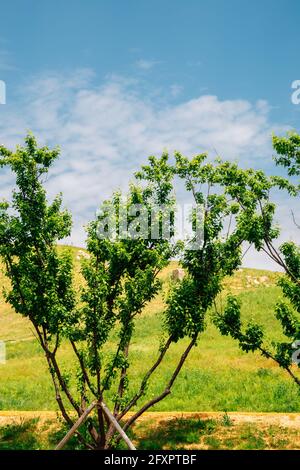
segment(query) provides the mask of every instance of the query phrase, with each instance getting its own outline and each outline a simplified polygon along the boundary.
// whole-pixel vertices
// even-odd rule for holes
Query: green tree
[[[78,322],[69,335],[75,353],[79,361],[82,392],[86,403],[93,399],[100,403],[109,398],[113,408],[112,412],[118,422],[122,421],[125,432],[142,413],[159,401],[157,398],[151,399],[125,421],[128,412],[144,397],[150,379],[160,364],[172,341],[172,337],[162,343],[156,361],[146,370],[138,389],[130,384],[128,371],[133,365],[130,358],[130,348],[133,338],[136,320],[141,314],[143,309],[160,291],[162,286],[158,276],[161,271],[178,252],[179,245],[168,240],[151,238],[151,232],[147,229],[147,235],[142,237],[139,232],[139,223],[134,238],[126,237],[122,230],[130,229],[130,223],[134,222],[137,214],[133,213],[127,218],[129,211],[137,207],[147,208],[147,218],[151,207],[159,202],[171,210],[173,203],[172,186],[171,182],[172,172],[163,171],[161,179],[155,187],[140,187],[134,184],[124,199],[118,191],[108,200],[103,203],[95,220],[90,223],[87,229],[87,248],[90,258],[83,261],[82,271],[85,281],[81,294],[81,306],[77,309]],[[96,448],[110,448],[118,443],[118,439],[113,439],[116,431],[112,424],[106,421],[102,410],[98,407],[98,420],[96,442]],[[99,226],[113,224],[117,235],[108,230],[107,237],[99,237]],[[156,163],[159,167],[164,168],[164,157]],[[177,376],[181,366],[173,376]]]
[[[295,132],[289,132],[286,137],[273,136],[273,146],[276,151],[275,161],[277,165],[282,166],[286,168],[289,176],[300,176],[300,136]]]
[[[46,194],[42,180],[59,154],[58,149],[51,150],[46,147],[39,148],[33,135],[28,135],[25,140],[25,146],[17,148],[16,153],[0,146],[0,167],[9,167],[16,177],[17,189],[13,189],[11,205],[6,200],[0,203],[0,254],[6,268],[6,275],[9,279],[11,287],[4,292],[5,298],[17,312],[26,317],[31,321],[46,357],[56,393],[56,400],[65,419],[72,425],[72,420],[68,414],[62,396],[62,391],[79,411],[79,407],[72,398],[66,380],[62,374],[57,362],[57,352],[66,327],[72,323],[75,298],[72,283],[72,258],[68,251],[59,254],[57,250],[57,242],[70,234],[71,228],[71,215],[66,211],[61,209],[62,200],[61,195],[57,196],[51,204],[47,203]]]
[[[256,211],[250,214],[243,207],[243,195],[248,189],[246,185],[242,185],[238,188],[228,185],[226,180],[223,180],[228,192],[236,198],[245,215],[245,223],[248,227],[245,231],[245,238],[254,245],[257,250],[262,251],[283,269],[285,275],[280,277],[278,284],[281,288],[284,300],[277,301],[275,315],[280,324],[285,339],[281,341],[270,341],[261,325],[251,322],[246,325],[242,324],[240,316],[241,305],[237,298],[229,296],[226,307],[223,312],[217,312],[215,320],[222,334],[231,336],[237,340],[241,349],[246,352],[253,351],[258,351],[265,357],[273,360],[290,375],[296,384],[300,386],[299,362],[300,331],[300,247],[293,242],[288,241],[278,247],[272,242],[277,228],[272,225],[274,206],[270,203],[271,210],[266,212],[261,204],[258,194],[254,199],[256,206]],[[291,132],[287,137],[273,137],[273,146],[277,153],[274,159],[277,165],[284,166],[287,170],[290,179],[276,176],[263,181],[263,190],[268,191],[273,187],[287,190],[291,197],[298,197],[300,186],[298,181],[291,178],[300,175],[300,136]],[[260,241],[255,238],[260,232]],[[293,362],[297,362],[298,366],[293,366]]]
[[[258,245],[262,243],[265,221],[255,217],[256,197],[260,199],[266,217],[271,220],[274,208],[268,201],[267,181],[262,172],[246,172],[227,162],[208,162],[206,153],[189,159],[176,152],[173,164],[166,153],[159,158],[151,157],[138,173],[125,198],[118,192],[102,204],[96,217],[87,228],[87,258],[82,263],[83,284],[77,301],[72,285],[73,270],[70,253],[58,253],[56,243],[71,232],[71,216],[61,209],[61,196],[57,197],[52,204],[48,204],[42,180],[58,155],[58,150],[39,148],[33,136],[28,135],[24,147],[19,147],[14,153],[1,146],[1,166],[8,165],[16,175],[17,190],[13,191],[12,206],[5,202],[1,204],[0,231],[0,254],[6,265],[11,288],[6,294],[6,299],[18,313],[28,317],[34,326],[48,363],[54,386],[56,399],[68,427],[74,424],[74,409],[79,419],[84,417],[91,404],[96,403],[97,415],[91,415],[76,434],[83,445],[92,449],[114,448],[120,439],[102,407],[109,403],[116,421],[121,423],[125,431],[147,410],[168,396],[191,350],[195,347],[204,329],[207,313],[221,290],[224,277],[230,275],[241,265],[243,241],[252,236]],[[134,366],[131,354],[136,322],[146,304],[157,296],[162,287],[158,274],[176,255],[185,270],[184,280],[171,283],[166,299],[156,359],[151,363],[144,364],[144,374],[138,386],[135,381],[130,381],[130,371]],[[202,209],[202,237],[197,231],[190,239],[176,242],[175,206],[175,184],[177,177],[183,181],[187,192]],[[151,380],[179,342],[183,342],[184,349],[175,367],[166,378],[164,387],[157,396],[147,397],[147,388]],[[139,211],[146,210],[148,222],[157,222],[161,232],[167,227],[171,236],[153,236],[150,223],[146,225],[146,237],[135,209],[138,203]],[[76,366],[62,367],[59,362],[59,352],[62,341],[68,342],[73,351]],[[247,181],[250,189],[241,195],[234,192]],[[190,215],[194,229],[199,221],[193,210]],[[255,220],[250,231],[247,222],[247,215]],[[164,210],[153,213],[153,207],[159,204]],[[133,228],[132,237],[125,237],[124,232]],[[277,231],[268,230],[271,237],[276,236]],[[130,214],[124,225],[124,212]],[[225,179],[231,190],[224,185]]]

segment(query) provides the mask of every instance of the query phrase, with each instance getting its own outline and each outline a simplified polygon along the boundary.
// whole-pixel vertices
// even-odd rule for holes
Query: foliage
[[[39,148],[33,136],[28,134],[24,145],[14,153],[1,146],[1,166],[9,166],[16,176],[17,190],[13,191],[11,207],[7,202],[1,203],[0,230],[0,254],[5,263],[10,285],[4,296],[17,312],[29,318],[34,327],[47,361],[60,411],[68,427],[74,425],[73,409],[80,418],[93,401],[96,405],[96,415],[91,415],[77,433],[79,444],[92,449],[104,449],[116,447],[120,440],[102,408],[109,396],[114,416],[126,432],[144,412],[168,396],[191,351],[206,327],[206,317],[222,289],[224,278],[233,274],[241,266],[243,242],[247,241],[259,250],[264,250],[287,267],[287,278],[280,281],[284,293],[294,308],[298,308],[299,290],[299,254],[297,247],[286,244],[281,247],[282,258],[273,248],[273,242],[280,233],[274,222],[275,205],[269,199],[270,190],[276,185],[287,188],[292,194],[292,186],[280,179],[269,178],[261,171],[239,169],[238,164],[217,160],[211,163],[203,153],[190,159],[176,152],[174,163],[165,152],[160,159],[152,156],[137,174],[125,197],[118,191],[101,205],[96,217],[87,227],[87,257],[82,262],[83,286],[77,296],[73,286],[73,265],[70,253],[58,253],[57,242],[69,234],[71,229],[70,213],[61,209],[62,199],[59,195],[50,205],[47,201],[43,178],[58,156],[58,149]],[[176,255],[185,272],[183,280],[170,283],[163,312],[163,321],[159,330],[160,344],[155,361],[146,365],[144,375],[138,386],[130,379],[133,366],[130,352],[137,321],[146,305],[161,292],[160,272]],[[266,357],[272,357],[289,371],[290,344],[278,343],[274,356],[263,347],[264,331],[252,322],[244,328],[240,319],[240,304],[231,296],[223,313],[216,320],[223,334],[234,336],[244,351],[260,350]],[[202,210],[202,230],[188,239],[176,241],[176,215],[175,182],[181,179],[188,193]],[[184,346],[173,371],[158,394],[146,399],[145,395],[151,380],[168,358],[170,346],[183,342]],[[289,306],[281,304],[276,311],[288,335],[294,336],[299,330]],[[58,360],[63,338],[71,345],[76,366],[75,376],[72,367],[63,367]],[[190,219],[195,230],[199,223],[197,211],[191,210]],[[146,237],[138,213],[146,209]],[[154,236],[148,222],[157,222],[161,236]],[[152,208],[161,205],[164,209],[154,215]],[[170,237],[162,235],[166,224]]]
[[[10,303],[17,312],[30,318],[39,334],[43,334],[42,329],[46,331],[46,341],[64,324],[70,320],[70,313],[74,306],[74,294],[72,288],[72,264],[70,255],[66,253],[59,255],[56,247],[57,241],[70,234],[71,226],[71,218],[69,212],[61,210],[61,195],[55,198],[52,204],[48,205],[42,182],[42,178],[59,154],[57,149],[51,151],[46,146],[39,149],[33,136],[28,135],[25,147],[20,147],[13,153],[0,146],[0,166],[9,166],[16,176],[16,181],[18,189],[13,191],[11,209],[8,202],[2,202],[0,206],[0,254],[6,265],[6,273],[11,283],[11,289],[5,293],[6,300]]]
[[[273,136],[273,146],[276,151],[277,155],[275,156],[275,160],[276,164],[282,166],[286,168],[289,176],[300,175],[300,136],[295,132],[290,132],[287,137],[283,137]]]
[[[280,324],[286,339],[282,341],[269,341],[260,325],[249,323],[243,331],[240,315],[240,304],[236,298],[228,297],[227,305],[223,313],[217,312],[215,321],[222,334],[231,336],[238,341],[241,349],[247,352],[259,350],[262,355],[275,361],[281,368],[285,369],[297,385],[300,386],[300,377],[292,366],[294,355],[298,353],[295,351],[300,339],[300,247],[290,241],[283,243],[279,248],[275,247],[272,241],[276,230],[272,228],[271,222],[274,206],[267,203],[268,212],[260,205],[260,198],[256,198],[259,204],[259,215],[244,210],[241,191],[244,195],[244,186],[234,194],[245,214],[245,221],[249,228],[246,237],[247,241],[254,244],[257,249],[263,251],[284,270],[285,275],[279,279],[278,284],[281,288],[284,300],[278,301],[275,310],[275,315]],[[275,159],[276,163],[287,168],[289,176],[300,175],[299,156],[300,135],[292,133],[285,137],[273,137],[273,145],[278,155]],[[281,189],[287,189],[291,196],[297,196],[299,187],[292,182],[283,178],[273,177],[271,181],[273,186],[277,186]],[[261,190],[266,192],[270,190],[270,184],[264,179]],[[260,233],[259,244],[254,238]],[[231,187],[227,190],[234,196]],[[259,219],[261,224],[256,224]],[[300,360],[298,364],[300,368]]]

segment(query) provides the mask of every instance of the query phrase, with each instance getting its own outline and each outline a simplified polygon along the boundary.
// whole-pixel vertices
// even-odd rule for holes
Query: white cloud
[[[22,89],[22,102],[0,107],[0,127],[1,143],[11,147],[22,142],[27,129],[31,129],[42,143],[61,146],[62,155],[51,172],[47,185],[51,196],[62,190],[65,203],[73,212],[75,224],[72,239],[75,244],[82,244],[84,240],[82,225],[91,219],[101,200],[118,187],[125,187],[133,172],[143,163],[150,154],[159,154],[166,148],[171,152],[177,150],[189,155],[209,150],[214,156],[216,151],[226,158],[237,159],[244,165],[263,167],[268,163],[265,158],[271,156],[270,141],[271,132],[276,128],[269,122],[269,107],[263,100],[253,104],[245,100],[220,100],[215,96],[205,95],[174,105],[158,105],[152,95],[140,92],[138,82],[114,77],[95,87],[92,72],[88,70],[81,70],[70,76],[53,75],[34,79]],[[8,181],[5,175],[0,182],[0,191],[5,197],[8,193]]]
[[[153,68],[155,66],[160,63],[160,61],[152,60],[138,59],[140,60],[136,61],[136,66],[140,69],[145,70],[149,70]]]

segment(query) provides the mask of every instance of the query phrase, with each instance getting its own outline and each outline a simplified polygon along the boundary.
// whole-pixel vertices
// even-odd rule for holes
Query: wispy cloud
[[[8,71],[15,70],[15,67],[12,62],[11,56],[8,51],[2,48],[0,43],[0,71]]]
[[[203,62],[200,60],[191,60],[193,61],[188,61],[187,64],[187,66],[192,67],[199,67],[203,66]]]
[[[177,84],[174,84],[170,86],[170,91],[172,96],[175,97],[176,97],[182,93],[183,89],[183,87]]]
[[[136,61],[136,65],[139,69],[144,70],[148,70],[152,69],[152,68],[160,63],[160,61],[154,60],[150,60],[140,59]]]
[[[21,142],[27,129],[31,129],[42,143],[59,144],[62,150],[62,156],[51,173],[47,186],[51,196],[62,190],[65,203],[74,213],[75,223],[72,241],[77,244],[82,244],[84,239],[83,225],[92,217],[101,200],[118,187],[124,188],[132,174],[146,159],[149,154],[160,154],[165,148],[170,152],[177,150],[189,155],[208,150],[215,156],[215,148],[224,158],[237,159],[244,165],[263,167],[267,164],[265,158],[271,155],[270,136],[275,127],[270,123],[268,103],[261,101],[254,103],[244,100],[220,100],[215,96],[205,95],[173,105],[157,106],[155,99],[140,92],[137,82],[116,77],[97,85],[91,70],[82,70],[68,76],[58,74],[34,79],[24,90],[23,101],[14,106],[0,108],[0,128],[1,142],[11,147]],[[7,180],[0,180],[1,195],[6,195],[8,187]]]

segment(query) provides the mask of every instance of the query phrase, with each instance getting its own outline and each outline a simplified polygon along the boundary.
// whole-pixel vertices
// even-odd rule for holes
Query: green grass
[[[240,351],[235,341],[226,337],[222,337],[207,316],[207,329],[201,336],[197,346],[192,352],[179,376],[170,396],[154,407],[154,411],[263,411],[300,412],[300,403],[298,389],[286,374],[278,366],[256,354],[246,354]],[[0,304],[0,339],[7,340],[7,361],[5,365],[0,365],[0,410],[57,410],[50,378],[43,354],[33,335],[29,322],[14,313],[2,300]],[[253,319],[261,323],[272,338],[279,338],[281,334],[279,326],[274,316],[274,306],[281,294],[279,288],[275,285],[278,274],[265,271],[242,269],[233,278],[225,282],[225,288],[240,296],[242,303],[242,317],[247,320]],[[129,375],[132,391],[137,388],[145,371],[155,359],[161,338],[161,329],[163,301],[159,296],[147,307],[137,322],[129,358],[132,365]],[[155,374],[147,392],[147,399],[162,391],[176,364],[187,343],[185,340],[171,347],[167,357],[158,374]],[[71,350],[67,344],[63,344],[60,357],[62,363],[66,369],[74,364],[74,358]],[[73,248],[73,254],[77,267],[75,282],[77,286],[82,282],[79,272],[79,264],[76,258],[77,249]],[[163,272],[162,279],[166,282],[175,263],[173,263]],[[261,283],[261,278],[268,276],[267,281]],[[115,340],[112,336],[110,345],[111,349]]]

